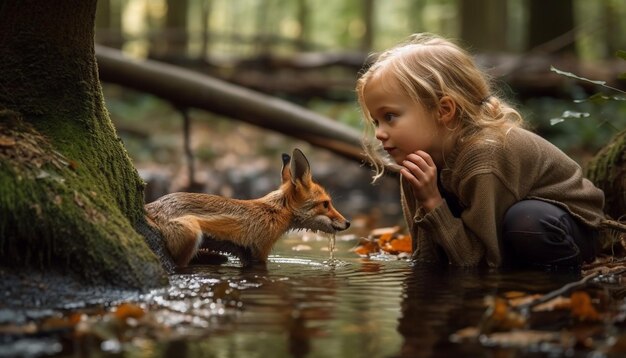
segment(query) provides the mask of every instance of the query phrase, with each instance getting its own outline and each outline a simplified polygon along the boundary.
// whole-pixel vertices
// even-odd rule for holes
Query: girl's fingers
[[[419,187],[422,185],[421,184],[417,178],[406,168],[402,168],[401,171],[400,171],[404,178],[410,182],[408,183],[411,183],[413,187]]]
[[[429,154],[421,150],[417,151],[416,154],[420,157],[430,166],[435,166],[434,162]]]
[[[420,165],[415,163],[415,162],[407,160],[404,160],[402,164],[412,175],[418,178],[420,178],[424,176],[425,175],[424,171],[420,166]]]
[[[407,156],[406,160],[410,161],[414,163],[420,167],[423,171],[427,171],[430,168],[435,166],[430,156],[424,152],[420,151],[418,151],[418,152],[410,154]],[[420,152],[424,154],[425,155],[420,155]]]

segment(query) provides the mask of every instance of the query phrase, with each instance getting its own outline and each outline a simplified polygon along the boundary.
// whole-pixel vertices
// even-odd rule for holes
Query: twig
[[[525,312],[533,307],[538,305],[549,301],[559,296],[561,296],[576,288],[583,287],[592,279],[600,275],[600,272],[596,272],[578,281],[567,284],[560,288],[542,296],[528,303],[521,305],[515,308],[521,312]]]

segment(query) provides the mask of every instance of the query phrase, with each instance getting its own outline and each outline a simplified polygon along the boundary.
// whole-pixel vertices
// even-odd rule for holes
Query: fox
[[[287,231],[297,229],[334,233],[348,229],[351,223],[332,205],[331,198],[324,188],[313,180],[309,162],[301,150],[295,147],[291,155],[282,153],[281,183],[278,189],[260,198],[248,200],[237,199],[202,193],[176,192],[165,195],[152,202],[145,205],[146,221],[160,232],[164,238],[166,247],[177,267],[185,267],[195,257],[200,249],[218,253],[226,252],[237,256],[245,267],[258,263],[265,264],[273,246]]]

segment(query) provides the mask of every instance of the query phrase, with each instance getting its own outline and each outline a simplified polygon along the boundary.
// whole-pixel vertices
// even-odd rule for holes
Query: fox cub
[[[282,183],[278,189],[261,198],[250,200],[237,200],[214,195],[181,192],[168,194],[145,206],[147,221],[161,232],[166,241],[166,246],[178,266],[186,266],[197,253],[200,248],[220,252],[229,252],[239,257],[245,267],[254,262],[265,262],[274,244],[289,229],[306,229],[331,233],[347,229],[351,224],[331,205],[331,198],[321,186],[313,181],[308,160],[299,149],[294,149],[292,158],[287,154],[282,155],[283,166],[281,171]]]

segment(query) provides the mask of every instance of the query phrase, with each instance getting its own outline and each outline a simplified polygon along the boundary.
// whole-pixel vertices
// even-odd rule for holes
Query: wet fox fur
[[[147,221],[161,232],[165,239],[167,248],[178,266],[186,266],[197,253],[200,248],[220,252],[228,252],[239,257],[245,267],[255,262],[265,262],[274,244],[289,229],[305,229],[331,233],[347,229],[351,224],[331,205],[331,198],[321,186],[313,181],[308,160],[299,149],[294,149],[292,158],[287,154],[282,155],[283,165],[281,173],[282,183],[279,188],[263,197],[252,200],[241,200],[206,194],[180,192],[168,194],[145,206]]]

